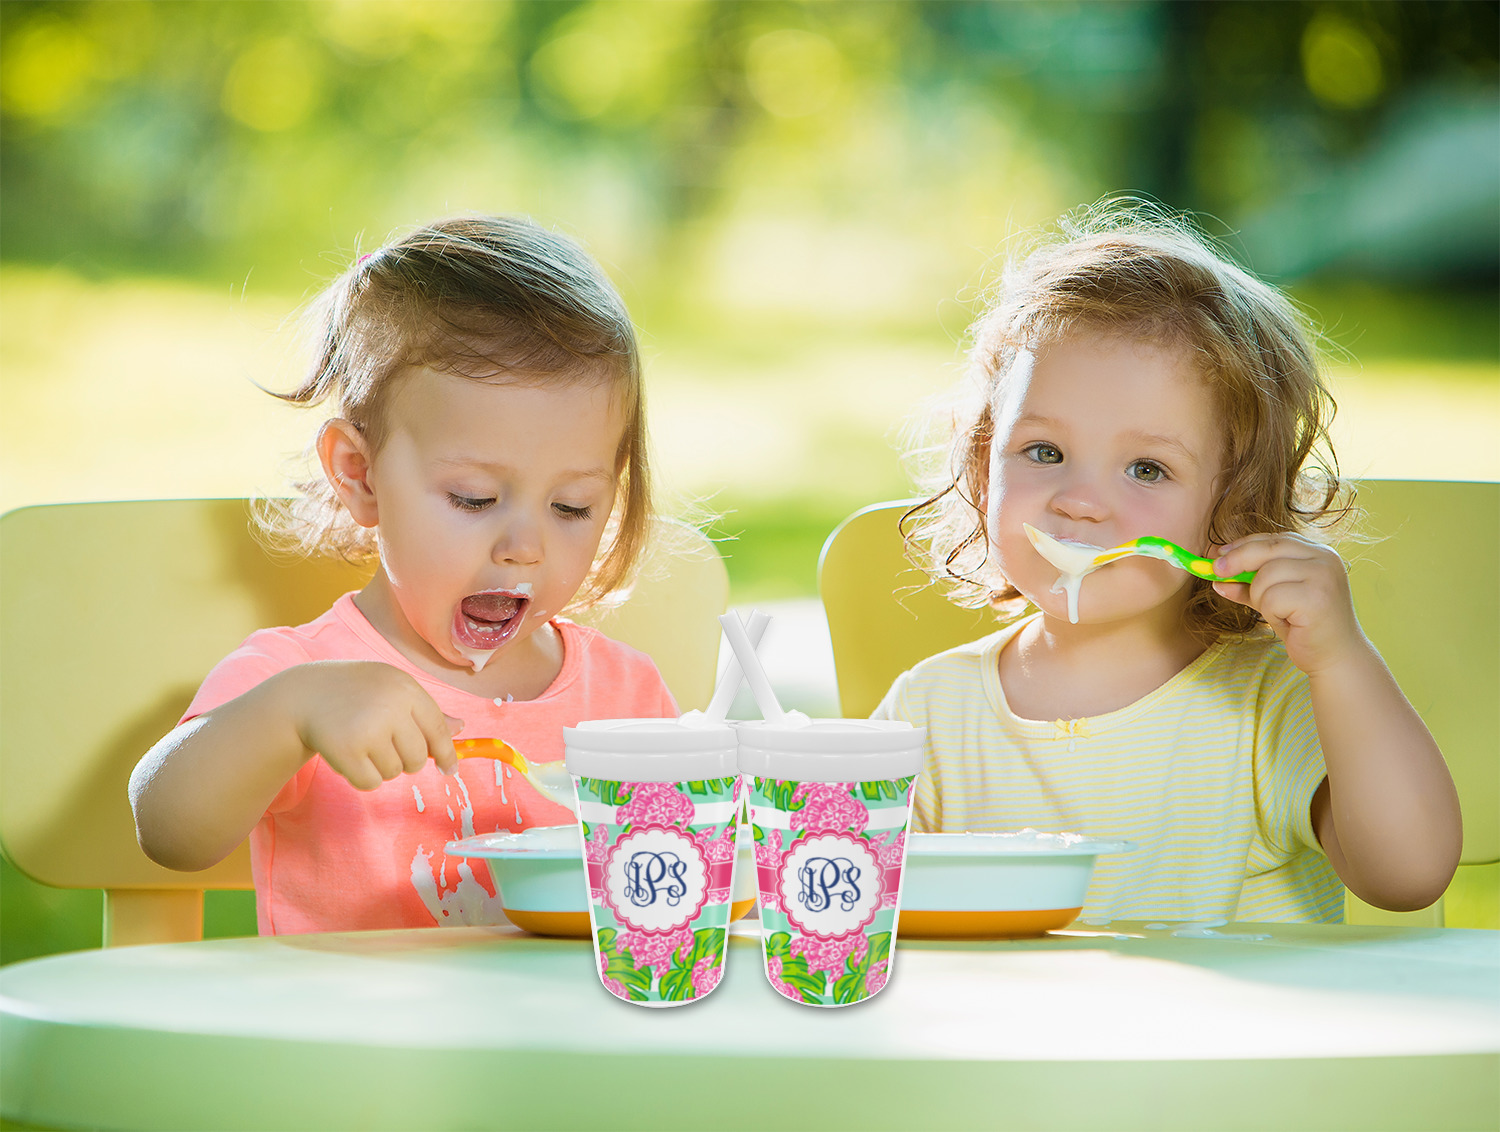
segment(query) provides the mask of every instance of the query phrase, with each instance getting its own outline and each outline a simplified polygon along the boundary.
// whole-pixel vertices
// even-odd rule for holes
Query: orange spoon
[[[562,759],[547,763],[531,764],[513,747],[501,740],[493,738],[454,739],[454,743],[459,758],[489,758],[508,763],[545,797],[559,805],[576,812],[573,784]]]
[[[522,775],[527,775],[531,772],[527,760],[513,747],[501,740],[493,738],[470,738],[453,740],[459,759],[478,757],[498,759],[511,765]]]

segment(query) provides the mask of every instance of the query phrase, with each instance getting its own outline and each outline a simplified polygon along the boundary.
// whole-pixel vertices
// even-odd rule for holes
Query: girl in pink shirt
[[[374,558],[373,579],[308,625],[256,632],[209,674],[180,724],[142,757],[130,785],[139,841],[149,857],[168,867],[196,871],[218,862],[249,835],[261,933],[497,922],[502,916],[487,876],[443,851],[455,837],[573,820],[499,760],[457,760],[454,736],[499,738],[536,763],[562,758],[562,728],[588,718],[676,715],[675,703],[649,658],[559,615],[606,598],[626,584],[641,549],[651,513],[639,352],[624,304],[596,264],[575,243],[519,218],[462,218],[438,222],[362,258],[329,288],[317,307],[321,350],[306,380],[286,400],[335,408],[314,444],[322,472],[271,524],[304,550]]]

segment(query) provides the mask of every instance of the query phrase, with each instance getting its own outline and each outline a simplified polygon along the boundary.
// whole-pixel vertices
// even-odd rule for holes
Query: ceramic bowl
[[[901,939],[984,939],[1032,936],[1067,926],[1081,912],[1098,855],[1132,849],[1132,843],[1115,838],[1093,838],[1067,833],[1046,833],[1028,829],[1010,833],[912,833],[908,835],[898,931]]]
[[[585,939],[590,937],[589,899],[580,830],[576,824],[536,828],[517,833],[500,832],[453,841],[446,846],[449,855],[485,859],[507,918],[521,929],[538,935]],[[731,919],[740,919],[756,904],[756,880],[752,838],[746,828],[737,837],[737,856],[732,892]]]

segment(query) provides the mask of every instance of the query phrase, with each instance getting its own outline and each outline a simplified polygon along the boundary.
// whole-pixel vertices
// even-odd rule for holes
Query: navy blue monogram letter
[[[797,899],[811,912],[822,912],[830,907],[834,899],[838,899],[842,910],[848,912],[861,897],[857,882],[862,871],[846,858],[810,857],[797,874],[802,887]]]
[[[659,895],[664,898],[668,906],[675,907],[688,890],[683,876],[688,865],[675,854],[670,852],[639,851],[632,854],[626,866],[626,878],[625,897],[638,907],[648,907],[655,903]]]

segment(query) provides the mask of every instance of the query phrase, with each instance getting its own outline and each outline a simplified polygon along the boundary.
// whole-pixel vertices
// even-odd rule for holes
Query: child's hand
[[[1223,547],[1213,566],[1216,574],[1227,576],[1253,570],[1257,576],[1249,583],[1216,582],[1213,587],[1218,594],[1257,610],[1286,645],[1289,658],[1308,676],[1318,675],[1368,647],[1355,613],[1345,565],[1335,550],[1292,533],[1269,533],[1248,536]]]
[[[463,723],[444,714],[426,691],[409,675],[385,663],[369,661],[320,661],[298,666],[292,713],[299,739],[308,750],[316,752],[357,789],[370,791],[401,774],[421,771],[430,756],[441,772],[450,775],[456,772],[457,756],[452,739]]]

